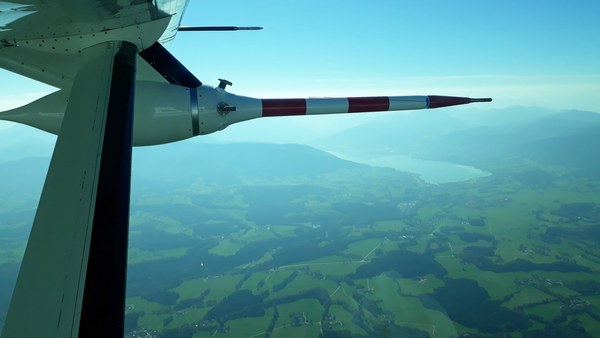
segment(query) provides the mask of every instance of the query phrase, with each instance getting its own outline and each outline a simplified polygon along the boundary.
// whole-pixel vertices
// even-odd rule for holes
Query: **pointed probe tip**
[[[471,98],[471,103],[482,102],[492,102],[492,98]]]
[[[435,108],[467,104],[471,103],[484,102],[490,102],[493,100],[490,98],[477,98],[461,97],[447,96],[429,95],[428,98],[429,103],[428,104],[428,108]]]

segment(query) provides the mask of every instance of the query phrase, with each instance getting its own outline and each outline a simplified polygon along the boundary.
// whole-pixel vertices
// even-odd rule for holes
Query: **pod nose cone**
[[[429,95],[428,98],[429,101],[428,108],[435,108],[473,103],[480,102],[490,102],[493,100],[490,98],[475,98],[461,97],[445,96]]]

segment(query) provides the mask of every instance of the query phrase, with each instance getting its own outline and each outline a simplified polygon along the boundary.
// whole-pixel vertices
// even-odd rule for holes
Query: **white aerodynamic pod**
[[[203,85],[197,88],[198,106],[198,114],[199,134],[203,135],[212,133],[223,129],[232,124],[256,118],[262,117],[262,100],[255,98],[232,94],[218,87]],[[232,111],[226,111],[227,107],[231,107]],[[193,107],[191,112],[194,114]]]
[[[207,134],[223,129],[230,124],[261,116],[261,100],[227,93],[222,89],[204,85],[197,88],[189,88],[168,83],[148,81],[137,81],[136,86],[134,113],[133,146],[155,145],[179,141],[201,134]],[[0,119],[21,123],[58,135],[61,125],[68,102],[69,92],[65,90],[59,90],[24,106],[0,113]],[[219,111],[219,107],[236,107],[236,111]]]
[[[136,92],[134,122],[134,145],[139,146],[168,143],[215,132],[221,130],[234,123],[261,117],[262,107],[262,100],[228,93],[222,89],[205,85],[195,88],[188,88],[172,84],[142,81],[137,83]]]
[[[295,116],[302,115],[352,113],[435,108],[479,102],[490,102],[491,98],[476,98],[441,96],[385,96],[371,97],[260,99],[242,96],[226,92],[223,83],[218,87],[204,85],[194,88],[190,88],[165,82],[151,81],[137,81],[135,92],[133,146],[157,145],[183,140],[194,136],[212,133],[223,129],[232,124],[260,117]],[[21,107],[0,113],[0,119],[22,123],[58,135],[70,93],[66,90],[60,90]]]
[[[190,92],[189,88],[167,83],[146,81],[138,81],[136,85],[134,112],[133,145],[140,146],[162,144],[186,139],[194,136],[192,122]]]

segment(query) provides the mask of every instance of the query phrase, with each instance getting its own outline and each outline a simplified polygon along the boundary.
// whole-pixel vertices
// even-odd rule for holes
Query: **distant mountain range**
[[[489,171],[498,163],[509,157],[519,156],[543,163],[571,167],[591,175],[600,174],[600,117],[598,113],[578,110],[558,111],[534,107],[511,107],[497,110],[440,109],[407,113],[388,113],[374,114],[367,122],[316,140],[308,138],[299,142],[319,149],[346,155],[365,157],[387,156],[391,154],[409,155],[416,158],[447,161],[476,167]],[[247,143],[212,145],[208,142],[218,142],[219,134],[178,143],[153,147],[135,148],[134,156],[134,174],[140,166],[145,166],[144,171],[153,175],[167,169],[166,164],[179,163],[178,174],[193,177],[212,173],[231,173],[232,177],[250,176],[263,178],[278,172],[285,175],[317,173],[334,167],[355,165],[340,160],[331,155],[298,145],[274,145]],[[24,126],[17,125],[0,131],[0,163],[29,158],[51,156],[55,136]]]
[[[175,184],[189,185],[196,180],[201,179],[208,183],[214,183],[225,186],[238,184],[246,180],[260,180],[264,181],[275,180],[279,178],[302,177],[308,178],[342,169],[350,169],[369,168],[364,165],[340,159],[328,153],[303,145],[291,144],[283,145],[260,143],[216,144],[189,141],[160,146],[135,148],[133,156],[132,179],[141,186],[164,184],[170,185]],[[157,178],[166,177],[165,173],[175,173],[177,181],[159,182]]]
[[[304,145],[291,144],[283,145],[259,143],[218,144],[206,143],[192,140],[159,146],[135,148],[133,153],[132,174],[132,183],[134,187],[147,190],[160,191],[161,187],[166,188],[186,187],[198,180],[225,186],[238,184],[248,180],[270,181],[280,178],[300,177],[307,179],[338,170],[349,169],[366,169],[368,166],[341,159],[323,151]],[[37,139],[26,140],[25,135],[32,132],[17,125],[14,130],[0,131],[0,144],[6,138],[11,139],[16,133],[22,139],[4,143],[0,148],[0,198],[20,196],[24,194],[29,197],[40,194],[50,160],[54,139],[41,140]]]
[[[479,167],[489,171],[500,161],[509,157],[520,156],[546,164],[552,164],[575,168],[592,175],[600,173],[600,127],[600,114],[586,111],[555,111],[538,108],[513,107],[501,110],[483,111],[440,110],[402,114],[382,115],[366,124],[349,129],[318,141],[314,146],[336,152],[361,155],[382,156],[390,154],[402,154],[424,159],[442,160]]]
[[[30,157],[42,157],[51,155],[57,136],[23,125],[16,124],[5,129],[0,129],[0,163],[22,159]]]

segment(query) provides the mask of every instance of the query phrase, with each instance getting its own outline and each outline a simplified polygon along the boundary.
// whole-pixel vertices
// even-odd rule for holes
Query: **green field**
[[[395,171],[363,167],[306,175],[249,178],[208,183],[199,179],[171,191],[142,194],[132,203],[127,306],[129,338],[142,331],[154,338],[189,337],[403,337],[541,337],[546,326],[568,335],[577,333],[574,322],[584,326],[582,338],[600,336],[600,208],[599,181],[579,177],[577,173],[528,161],[516,172],[506,163],[498,163],[495,174],[475,180],[432,186]],[[24,222],[0,224],[0,232],[6,232],[0,251],[0,267],[11,267],[24,252]],[[549,175],[550,179],[535,186],[519,178],[525,170]],[[23,208],[18,200],[10,204]]]
[[[371,223],[360,225],[349,219],[348,224],[333,228],[308,222],[283,225],[273,222],[267,226],[258,226],[249,221],[246,231],[237,231],[220,240],[208,250],[208,254],[233,259],[247,244],[300,238],[298,234],[322,234],[314,242],[316,251],[336,244],[336,240],[322,235],[326,228],[328,233],[344,232],[347,242],[336,252],[316,258],[302,259],[304,252],[297,258],[276,266],[268,265],[287,249],[285,244],[267,249],[256,261],[236,265],[236,271],[208,278],[187,279],[172,290],[178,294],[178,303],[211,289],[204,299],[214,305],[224,301],[235,290],[247,290],[257,297],[264,294],[265,307],[261,316],[224,320],[216,331],[197,331],[193,337],[262,337],[268,330],[270,337],[317,337],[321,330],[347,332],[358,335],[374,334],[367,328],[394,325],[395,330],[413,330],[434,338],[486,333],[468,323],[452,321],[453,309],[448,314],[443,308],[449,304],[439,303],[432,295],[441,291],[449,280],[461,281],[474,280],[478,288],[485,292],[485,301],[528,318],[543,318],[547,323],[560,317],[565,303],[573,299],[584,299],[590,306],[575,316],[594,332],[595,314],[600,305],[597,295],[584,297],[564,284],[585,280],[594,280],[600,261],[581,251],[590,245],[577,240],[566,240],[548,244],[541,239],[549,227],[568,226],[563,219],[554,214],[561,204],[570,203],[593,202],[599,195],[592,192],[585,194],[550,187],[542,190],[519,188],[513,181],[505,180],[491,190],[482,191],[477,186],[492,184],[494,176],[475,181],[456,184],[451,188],[443,185],[428,188],[429,200],[423,198],[410,218],[379,221],[375,217]],[[159,304],[143,301],[139,297],[131,300],[144,313],[137,324],[161,331],[161,323],[171,315],[173,319],[162,330],[199,324],[211,307],[191,308],[173,315],[161,313],[166,309]],[[359,275],[400,248],[431,258],[444,270],[443,274],[427,272],[406,277],[398,273],[412,268],[411,264],[381,271],[367,278]],[[569,262],[578,265],[583,272],[562,272],[547,268],[563,262],[562,257],[573,257]],[[297,299],[298,295],[311,294],[317,289],[324,290],[329,300],[323,303],[314,298]],[[322,202],[309,202],[313,195],[293,200],[316,210],[327,208]],[[155,254],[176,257],[186,252],[172,249]],[[530,319],[529,330],[541,330],[545,326]],[[144,252],[133,250],[132,257],[144,262]],[[397,192],[379,193],[380,197],[401,196]],[[439,196],[451,196],[445,206]],[[522,337],[518,330],[507,334],[513,337]],[[455,191],[457,184],[463,188],[459,194]],[[360,193],[348,187],[347,192]]]

